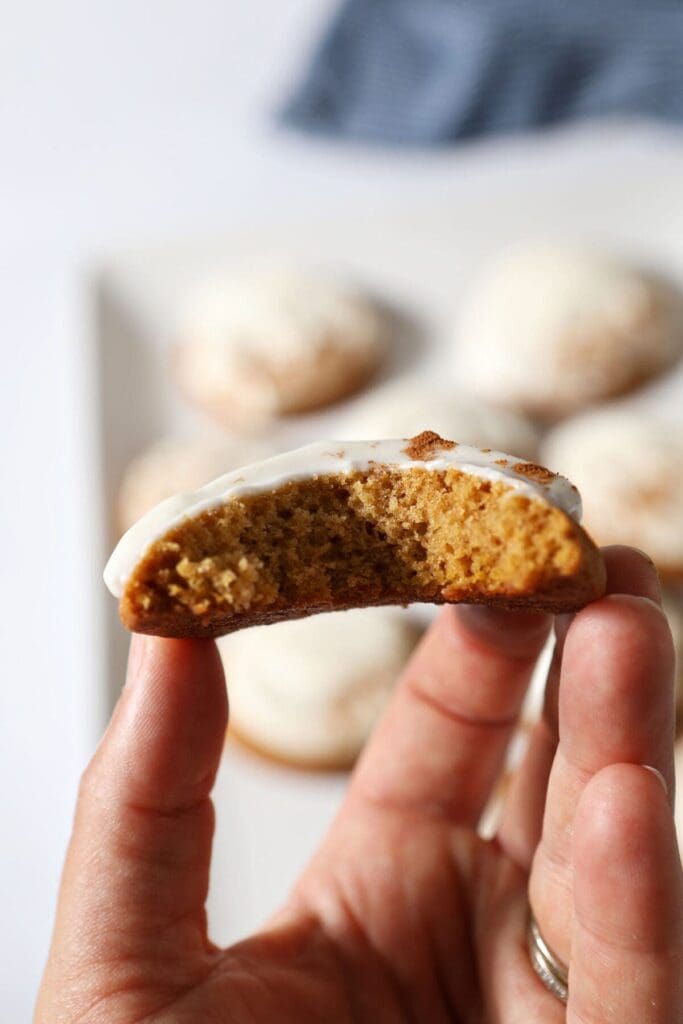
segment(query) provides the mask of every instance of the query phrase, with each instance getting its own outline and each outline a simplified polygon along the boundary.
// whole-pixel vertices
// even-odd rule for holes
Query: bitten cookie
[[[243,630],[218,640],[226,675],[230,704],[230,729],[239,739],[267,756],[299,767],[340,770],[352,766],[383,708],[419,636],[419,631],[404,613],[390,609],[367,609],[319,615],[315,620],[300,620]]]
[[[512,456],[462,445],[426,432],[411,440],[359,442],[320,442],[231,473],[192,494],[169,499],[146,515],[121,539],[104,572],[107,585],[119,599],[122,621],[132,630],[170,636],[215,636],[248,626],[352,607],[417,602],[475,602],[510,608],[534,608],[557,612],[578,609],[604,590],[604,566],[599,551],[577,523],[581,502],[576,487],[542,467]]]
[[[585,524],[599,544],[622,543],[642,548],[654,560],[663,577],[679,580],[683,578],[683,425],[664,423],[647,413],[624,409],[608,409],[568,421],[549,434],[542,448],[543,461],[558,472],[569,474],[582,491]]]
[[[257,428],[276,416],[322,407],[353,392],[366,383],[386,354],[390,319],[371,300],[350,286],[316,275],[285,271],[276,273],[238,277],[227,275],[209,280],[189,299],[179,330],[179,340],[174,357],[175,377],[187,397],[222,423],[241,429]]]
[[[611,396],[626,393],[673,364],[683,352],[683,301],[680,293],[670,285],[619,260],[599,253],[555,246],[537,245],[518,250],[500,261],[474,287],[463,308],[457,332],[455,358],[457,379],[464,379],[475,393],[497,404],[520,409],[551,421]]]
[[[526,458],[535,458],[538,448],[538,432],[533,424],[523,415],[491,405],[466,393],[418,379],[382,387],[354,404],[350,409],[340,431],[351,440],[372,437],[407,437],[416,435],[426,429],[432,429],[443,437],[457,437],[461,443],[510,452]]]
[[[232,441],[225,439],[204,439],[182,440],[166,439],[153,444],[135,457],[126,469],[118,494],[118,521],[122,530],[128,529],[144,514],[161,501],[179,492],[194,490],[239,465],[264,457],[269,454],[265,445],[242,440]]]

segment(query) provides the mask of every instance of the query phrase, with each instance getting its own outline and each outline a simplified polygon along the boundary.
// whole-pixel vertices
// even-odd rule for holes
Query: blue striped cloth
[[[610,114],[635,113],[683,122],[683,0],[345,0],[325,33],[298,88],[281,113],[284,122],[308,131],[395,144],[437,144],[464,138]]]

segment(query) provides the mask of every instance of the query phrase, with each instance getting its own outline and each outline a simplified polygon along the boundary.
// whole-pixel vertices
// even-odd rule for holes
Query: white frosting
[[[197,400],[212,404],[227,402],[255,419],[306,404],[307,395],[316,393],[326,372],[342,378],[345,358],[353,369],[375,366],[386,341],[386,319],[375,305],[353,288],[327,278],[290,269],[266,273],[237,275],[228,273],[209,278],[188,298],[177,330],[181,343],[176,356],[176,369],[188,394]]]
[[[681,300],[673,291],[628,265],[597,252],[538,244],[520,248],[498,262],[473,288],[461,312],[455,356],[456,371],[476,393],[502,404],[561,411],[578,407],[626,387],[671,363],[683,348],[683,321]]]
[[[335,343],[348,348],[354,348],[374,339],[378,326],[376,309],[354,289],[321,276],[285,269],[268,273],[249,275],[219,275],[204,282],[188,300],[181,325],[181,333],[190,338],[202,339],[219,350],[224,361],[239,361],[241,357],[264,356],[276,363],[286,364],[303,352],[322,343],[333,333]]]
[[[383,387],[357,402],[351,407],[339,432],[350,439],[373,437],[411,437],[428,428],[447,438],[458,438],[462,443],[512,452],[519,456],[534,457],[538,446],[538,431],[528,419],[509,410],[494,407],[465,392],[418,378]]]
[[[314,618],[250,628],[218,639],[218,646],[224,663],[230,703],[230,720],[240,735],[269,752],[294,761],[348,764],[356,757],[369,734],[415,644],[418,632],[403,613],[386,609],[365,609],[358,611],[327,613]]]
[[[485,479],[505,484],[512,492],[556,505],[578,521],[581,513],[581,501],[577,489],[565,479],[556,476],[548,483],[542,484],[514,471],[524,460],[502,453],[459,444],[450,449],[440,449],[434,458],[425,461],[413,459],[406,453],[407,439],[343,442],[336,441],[318,442],[226,474],[194,492],[177,495],[162,502],[139,520],[119,541],[105,569],[104,579],[111,592],[119,598],[137,563],[153,543],[186,518],[246,496],[273,490],[289,482],[320,476],[366,472],[375,467],[389,467],[400,470],[419,469],[442,471],[452,467]]]
[[[185,492],[202,486],[229,469],[269,455],[268,446],[255,441],[206,438],[189,439],[165,439],[155,443],[138,454],[127,467],[118,496],[119,517],[123,528],[127,529],[151,508],[177,492]]]
[[[567,422],[553,431],[547,438],[542,450],[543,463],[556,471],[570,475],[582,492],[586,526],[599,543],[623,543],[640,547],[662,566],[683,568],[683,429],[681,425],[663,423],[648,413],[618,408],[589,414]]]

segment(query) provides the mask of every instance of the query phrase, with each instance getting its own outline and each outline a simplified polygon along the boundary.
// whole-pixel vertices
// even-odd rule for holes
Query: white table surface
[[[93,615],[85,599],[101,569],[87,548],[91,529],[87,378],[83,341],[87,328],[87,280],[92,268],[113,249],[133,244],[229,231],[232,226],[362,210],[372,211],[448,197],[457,188],[483,194],[500,180],[502,160],[507,181],[528,180],[572,159],[579,175],[604,167],[617,150],[629,163],[683,161],[683,142],[659,129],[567,133],[538,144],[520,141],[428,154],[362,150],[288,136],[273,126],[269,112],[332,0],[198,0],[191,7],[176,0],[121,1],[115,5],[79,0],[33,1],[6,12],[0,37],[0,298],[3,362],[0,377],[3,498],[0,507],[4,586],[0,590],[0,806],[2,810],[0,885],[3,927],[0,931],[0,1024],[28,1021],[48,943],[57,884],[80,771],[97,738],[86,697],[101,668]]]

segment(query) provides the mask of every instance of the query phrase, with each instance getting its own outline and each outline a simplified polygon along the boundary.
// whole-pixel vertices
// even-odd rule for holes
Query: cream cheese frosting
[[[476,394],[503,405],[547,412],[550,417],[576,409],[610,395],[620,393],[668,366],[678,358],[683,346],[683,301],[674,288],[629,264],[600,251],[550,244],[532,243],[514,249],[494,264],[474,286],[460,313],[454,359],[457,372]]]
[[[181,337],[206,345],[207,372],[220,373],[229,363],[239,370],[244,362],[251,363],[254,355],[267,358],[277,364],[285,364],[334,337],[335,343],[349,350],[378,342],[384,332],[382,318],[372,302],[353,287],[320,274],[306,273],[290,267],[250,274],[218,274],[200,285],[186,302],[179,329]]]
[[[274,452],[263,443],[245,439],[209,438],[200,437],[192,439],[163,439],[146,448],[133,459],[125,471],[118,497],[118,517],[122,530],[131,526],[150,509],[173,494],[202,486],[230,467],[234,468],[246,462],[264,458]]]
[[[187,299],[177,327],[179,344],[174,355],[175,374],[187,396],[227,422],[234,421],[243,429],[257,427],[260,421],[276,415],[324,404],[348,390],[347,374],[354,378],[367,376],[381,360],[389,344],[391,320],[381,308],[352,284],[317,273],[285,267],[268,271],[237,274],[223,271],[205,280]]]
[[[135,566],[151,545],[184,520],[230,501],[276,489],[288,483],[317,477],[369,472],[376,468],[403,470],[419,469],[437,472],[452,468],[507,486],[511,492],[550,503],[578,521],[581,515],[581,500],[577,489],[566,479],[555,474],[535,473],[536,467],[519,458],[502,452],[449,442],[433,448],[429,458],[412,457],[408,439],[370,441],[320,441],[228,473],[195,491],[178,494],[162,502],[146,514],[124,534],[111,556],[104,571],[105,583],[114,596],[121,597]]]

